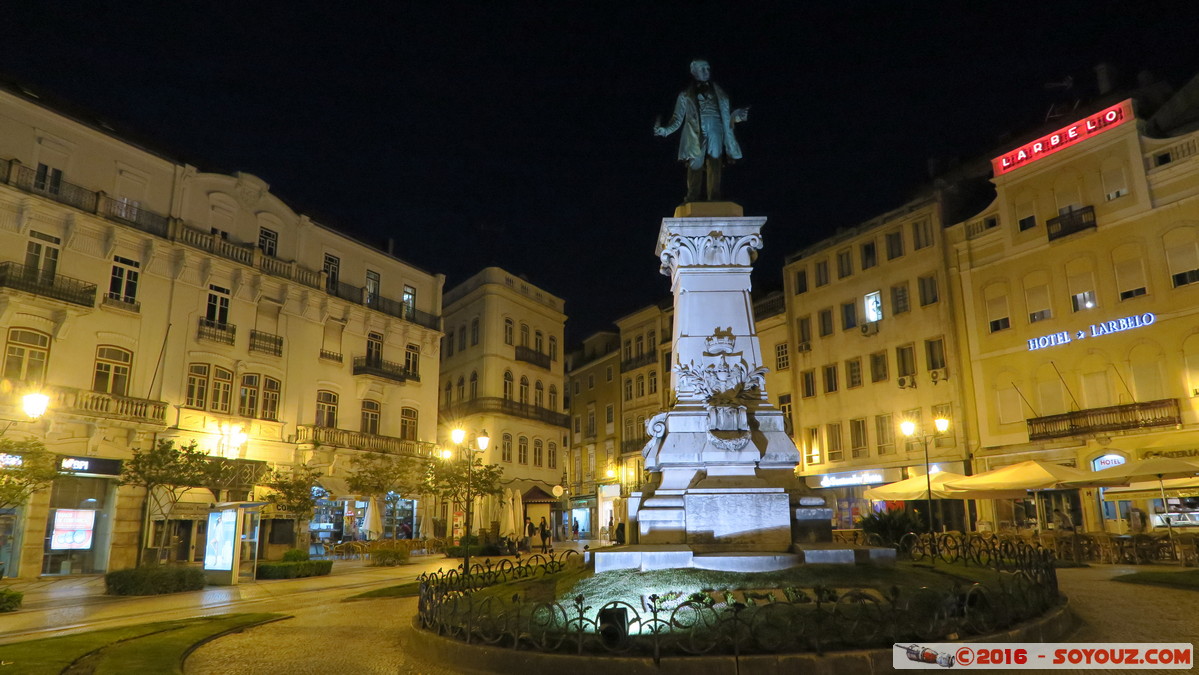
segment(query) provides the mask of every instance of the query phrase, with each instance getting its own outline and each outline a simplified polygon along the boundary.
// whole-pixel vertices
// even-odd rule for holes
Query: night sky
[[[660,219],[671,215],[684,194],[683,168],[675,160],[678,135],[660,139],[650,133],[655,117],[669,118],[676,94],[688,83],[688,61],[704,56],[735,106],[751,105],[750,120],[736,129],[746,159],[725,171],[725,193],[749,214],[769,216],[755,278],[758,289],[778,288],[785,255],[904,203],[927,180],[929,159],[985,155],[1043,122],[1050,103],[1094,95],[1094,65],[1106,60],[1124,85],[1148,69],[1178,87],[1199,71],[1199,2],[896,2],[595,2],[255,3],[211,2],[9,2],[0,29],[0,73],[44,94],[60,98],[204,171],[253,172],[296,210],[375,244],[394,237],[398,256],[428,271],[446,273],[447,289],[487,265],[499,265],[566,299],[571,342],[669,293],[652,253]],[[1071,76],[1073,90],[1045,87]]]

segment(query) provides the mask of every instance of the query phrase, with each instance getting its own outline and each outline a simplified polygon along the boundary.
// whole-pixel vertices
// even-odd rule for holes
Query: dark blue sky
[[[887,1],[722,3],[643,1],[633,2],[254,3],[120,2],[109,3],[37,2],[5,7],[0,73],[93,111],[119,129],[130,129],[203,169],[256,173],[296,209],[369,240],[396,239],[396,255],[457,283],[483,266],[496,263],[565,298],[573,341],[669,291],[652,254],[659,220],[671,214],[684,193],[682,168],[675,162],[677,136],[661,140],[650,133],[655,116],[668,117],[692,57],[705,56],[735,105],[753,105],[749,122],[737,128],[746,159],[726,171],[726,194],[753,215],[769,216],[755,284],[776,287],[785,255],[904,202],[927,177],[928,158],[988,153],[1008,137],[1038,125],[1058,91],[1043,86],[1073,75],[1079,95],[1094,93],[1093,65],[1109,61],[1125,83],[1147,68],[1179,86],[1199,71],[1199,2],[895,2]]]

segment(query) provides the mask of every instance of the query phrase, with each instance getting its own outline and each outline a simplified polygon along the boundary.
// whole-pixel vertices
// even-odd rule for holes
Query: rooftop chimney
[[[1113,82],[1115,74],[1111,66],[1106,62],[1102,62],[1094,67],[1097,80],[1098,91],[1101,96],[1110,93],[1114,87]]]

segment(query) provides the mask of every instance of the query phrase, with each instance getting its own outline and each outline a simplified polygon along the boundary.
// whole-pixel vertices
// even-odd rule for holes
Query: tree
[[[424,483],[428,492],[442,499],[464,508],[466,532],[471,535],[472,505],[477,497],[500,495],[502,491],[500,484],[503,472],[502,468],[495,464],[484,465],[481,459],[472,452],[469,461],[473,461],[473,465],[468,465],[467,461],[438,461],[430,462],[426,470]],[[465,548],[464,569],[469,570],[469,545]]]
[[[402,493],[410,493],[416,491],[420,483],[420,476],[416,459],[411,457],[390,455],[382,453],[368,452],[354,457],[351,462],[354,472],[347,478],[347,485],[353,492],[376,499],[395,508]],[[384,536],[386,536],[386,525],[384,525]]]
[[[143,507],[144,525],[142,541],[147,540],[146,531],[153,516],[161,515],[163,523],[156,545],[160,551],[166,546],[169,516],[176,505],[189,490],[204,485],[209,456],[198,450],[195,441],[177,448],[173,440],[159,439],[153,448],[147,450],[133,449],[131,459],[122,464],[121,484],[142,487],[147,491]],[[158,562],[158,555],[153,560]]]
[[[45,448],[44,444],[37,440],[33,439],[19,441],[0,438],[0,510],[21,507],[32,494],[49,487],[60,474],[56,456]]]
[[[272,505],[279,514],[290,515],[295,525],[297,547],[307,550],[308,542],[305,525],[312,514],[316,503],[312,490],[316,482],[322,476],[320,472],[305,465],[300,465],[287,472],[276,469],[272,471],[264,484],[273,491],[264,498]]]

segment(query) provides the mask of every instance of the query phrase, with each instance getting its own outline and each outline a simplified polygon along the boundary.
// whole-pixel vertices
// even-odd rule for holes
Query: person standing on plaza
[[[545,517],[542,517],[539,525],[539,531],[541,542],[541,551],[543,554],[548,553],[550,538],[551,538],[549,526]]]
[[[579,538],[579,524],[577,519],[574,518],[572,528],[572,538],[576,540]]]
[[[531,547],[532,537],[536,535],[537,529],[530,517],[526,516],[525,520],[522,544],[522,548],[531,552]]]

